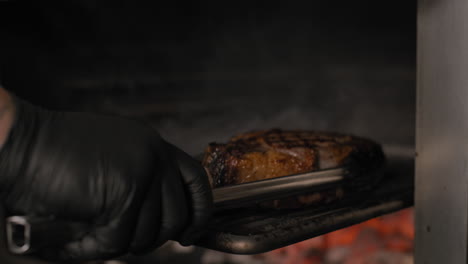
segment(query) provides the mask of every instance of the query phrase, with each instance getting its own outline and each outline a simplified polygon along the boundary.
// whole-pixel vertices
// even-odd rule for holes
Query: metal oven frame
[[[415,189],[415,227],[416,231],[415,246],[415,262],[419,264],[444,263],[467,263],[468,243],[468,128],[468,2],[464,0],[419,0],[418,6],[417,61],[417,75],[416,166]]]

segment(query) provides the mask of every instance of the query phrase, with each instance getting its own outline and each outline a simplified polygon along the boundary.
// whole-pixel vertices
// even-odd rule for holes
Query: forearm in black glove
[[[60,220],[80,222],[89,226],[83,230],[76,230],[75,239],[57,248],[46,249],[41,253],[53,258],[73,260],[107,259],[131,252],[142,253],[154,249],[169,239],[177,240],[186,245],[191,244],[211,215],[212,199],[207,177],[202,166],[188,155],[165,141],[151,128],[139,122],[115,117],[82,113],[64,113],[45,110],[16,99],[17,114],[14,125],[4,146],[0,151],[0,194],[9,215],[17,215],[53,217]]]

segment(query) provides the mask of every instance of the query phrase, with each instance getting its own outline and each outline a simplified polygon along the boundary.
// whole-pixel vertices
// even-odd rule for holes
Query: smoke
[[[193,155],[201,153],[210,141],[222,142],[236,134],[252,130],[276,128],[293,129],[328,130],[364,136],[385,144],[414,145],[415,85],[415,56],[413,15],[395,21],[384,18],[381,12],[372,13],[358,7],[352,11],[330,4],[330,9],[313,9],[284,4],[257,9],[247,8],[233,9],[230,5],[222,12],[210,12],[205,8],[199,9],[208,12],[203,16],[194,16],[180,25],[160,36],[122,44],[121,46],[102,46],[110,50],[109,57],[96,56],[90,51],[85,64],[95,70],[94,87],[81,76],[75,84],[89,93],[81,97],[99,106],[87,110],[99,110],[143,118],[152,124],[165,138]],[[140,31],[149,34],[161,34],[150,25]],[[102,98],[97,98],[96,91],[102,91]],[[67,78],[62,83],[71,83]],[[76,63],[73,59],[63,60]],[[393,18],[395,13],[387,12]]]
[[[195,120],[187,120],[178,122],[173,119],[166,119],[160,122],[154,124],[164,138],[179,146],[192,155],[200,154],[210,142],[224,142],[231,137],[237,134],[248,131],[273,128],[292,129],[308,129],[327,130],[329,122],[318,114],[308,113],[296,107],[292,107],[277,112],[265,113],[246,112],[240,113],[235,111],[226,113],[214,113],[210,115],[207,114],[199,117]]]
[[[291,129],[329,130],[368,137],[386,144],[414,145],[415,83],[414,62],[410,54],[399,52],[404,36],[385,33],[373,36],[366,35],[355,28],[317,25],[305,18],[286,18],[282,19],[260,22],[255,19],[246,24],[240,24],[230,21],[207,39],[198,39],[199,43],[205,43],[210,51],[200,62],[198,71],[182,80],[175,77],[171,82],[172,97],[175,113],[172,117],[154,120],[153,124],[165,138],[192,154],[201,153],[210,141],[222,142],[236,134],[253,130],[276,128]]]

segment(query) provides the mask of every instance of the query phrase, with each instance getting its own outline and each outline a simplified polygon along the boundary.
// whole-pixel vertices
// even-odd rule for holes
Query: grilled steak
[[[335,133],[307,131],[285,131],[277,129],[244,133],[234,137],[226,144],[211,143],[206,149],[203,164],[210,174],[213,188],[220,187],[306,172],[342,166],[346,166],[350,168],[351,173],[356,175],[352,181],[361,183],[354,188],[370,187],[375,179],[369,178],[369,175],[383,164],[384,156],[381,147],[377,144],[369,140],[357,137]],[[304,195],[291,198],[301,204],[313,204],[318,202],[335,200],[343,195],[343,189],[339,188],[309,195]],[[275,202],[277,207],[281,204],[284,200]],[[290,205],[291,201],[285,203]]]

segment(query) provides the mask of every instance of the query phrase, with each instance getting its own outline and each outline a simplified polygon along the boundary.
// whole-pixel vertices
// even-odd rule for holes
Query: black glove
[[[76,230],[75,239],[58,248],[50,248],[40,252],[49,258],[68,260],[108,259],[128,253],[143,253],[153,249],[170,239],[180,241],[184,246],[193,243],[209,218],[212,210],[212,197],[207,176],[202,166],[188,155],[165,141],[150,127],[135,121],[115,117],[82,113],[69,113],[48,111],[16,99],[17,114],[15,123],[4,146],[0,151],[0,194],[8,215],[42,216],[88,224],[86,230]]]

